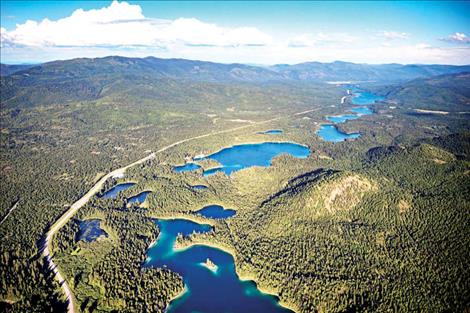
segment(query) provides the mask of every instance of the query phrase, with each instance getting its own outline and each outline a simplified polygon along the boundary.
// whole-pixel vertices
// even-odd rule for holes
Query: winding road
[[[154,152],[143,158],[123,167],[113,170],[104,176],[83,196],[78,200],[72,204],[68,210],[53,224],[45,235],[44,244],[42,248],[42,253],[50,270],[55,274],[55,278],[59,282],[67,300],[67,313],[75,313],[75,300],[72,292],[66,280],[59,270],[53,259],[51,244],[54,236],[72,217],[79,209],[83,206],[95,195],[101,190],[104,184],[109,178],[123,175],[128,168],[138,165],[155,158],[156,154],[163,152],[171,148],[186,142],[211,136],[221,134],[275,121],[281,119],[281,117],[271,119],[257,122],[225,130],[213,132],[181,140],[166,146]],[[315,109],[301,112],[293,114],[293,116],[301,115],[321,109],[319,107]]]

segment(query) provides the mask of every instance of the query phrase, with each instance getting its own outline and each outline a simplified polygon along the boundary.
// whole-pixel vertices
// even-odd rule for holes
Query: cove
[[[92,219],[90,220],[85,220],[80,222],[79,224],[79,228],[78,241],[82,240],[86,242],[90,242],[94,241],[100,237],[101,236],[108,237],[108,235],[105,231],[100,228],[100,222],[102,222],[98,219]]]
[[[122,183],[116,185],[102,194],[101,197],[106,199],[108,198],[115,199],[117,195],[119,192],[127,189],[136,184],[134,183]]]
[[[187,163],[185,164],[180,166],[176,166],[173,168],[175,172],[181,172],[197,170],[198,169],[202,167],[197,164],[193,163]]]
[[[223,207],[219,205],[208,205],[210,206],[206,206],[199,210],[195,212],[195,213],[203,216],[209,218],[228,218],[235,215],[236,211],[232,209],[226,209]]]
[[[140,203],[140,204],[144,202],[148,195],[149,193],[150,195],[151,191],[145,191],[131,197],[128,199],[128,203]]]
[[[184,313],[193,312],[216,313],[229,312],[234,313],[257,312],[278,312],[286,313],[291,311],[279,305],[276,297],[260,292],[253,281],[243,281],[236,275],[234,260],[230,254],[218,249],[203,245],[195,245],[185,249],[177,250],[173,248],[177,235],[187,236],[194,232],[207,232],[211,230],[211,226],[180,219],[172,220],[157,220],[156,222],[160,230],[159,236],[156,243],[148,251],[148,257],[144,267],[165,267],[183,276],[185,291],[178,297],[172,301],[166,311],[170,313]],[[216,266],[210,269],[204,264],[209,259]]]
[[[361,136],[360,135],[359,133],[352,133],[348,134],[340,131],[336,128],[336,126],[329,124],[325,124],[320,126],[320,128],[317,132],[317,133],[323,140],[331,142],[339,142],[344,141],[348,139],[355,139]]]
[[[249,144],[244,144],[228,147],[205,157],[202,159],[212,159],[218,161],[222,166],[204,171],[204,177],[220,171],[228,175],[236,171],[254,166],[261,166],[266,167],[270,166],[273,158],[283,153],[287,153],[297,158],[306,158],[311,153],[308,147],[299,144],[288,142],[263,142],[265,143]]]

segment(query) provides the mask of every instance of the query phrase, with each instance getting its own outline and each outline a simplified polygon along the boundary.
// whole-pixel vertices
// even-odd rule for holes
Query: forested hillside
[[[367,65],[338,62],[327,64],[314,63],[266,68],[243,65],[149,58],[106,57],[45,63],[1,77],[0,182],[0,238],[0,308],[7,312],[61,312],[66,300],[41,258],[42,239],[50,226],[103,175],[180,140],[205,134],[209,135],[159,153],[154,160],[127,170],[125,177],[108,180],[103,191],[118,182],[135,181],[135,187],[119,194],[116,200],[93,197],[53,239],[53,255],[73,291],[81,312],[164,310],[171,298],[183,290],[182,278],[166,269],[142,269],[148,246],[160,235],[153,218],[185,217],[213,224],[216,231],[186,240],[179,238],[178,245],[200,242],[225,248],[234,255],[237,272],[242,278],[253,279],[262,289],[279,295],[281,301],[300,312],[395,311],[459,312],[468,308],[469,272],[469,130],[468,115],[460,114],[468,103],[468,73],[428,77],[463,70],[467,67],[439,66]],[[274,159],[271,168],[255,167],[236,172],[229,177],[221,173],[204,178],[201,170],[177,174],[172,167],[199,154],[208,154],[233,144],[287,140],[308,146],[312,153],[305,160],[282,155]],[[354,106],[344,87],[324,82],[328,80],[384,80],[388,77],[397,80],[427,78],[380,87],[387,99],[368,105],[374,113],[338,125],[339,131],[361,133],[358,139],[335,143],[324,140],[316,133],[327,117],[349,112]],[[100,219],[108,237],[91,243],[76,240],[79,221],[92,218]],[[203,206],[216,203],[238,211],[232,219],[209,221],[193,213]],[[128,203],[128,198],[143,190],[152,190],[143,207]],[[415,115],[415,109],[442,110],[450,114]],[[270,128],[284,131],[276,136],[263,133]],[[206,168],[218,165],[213,160],[200,162]],[[195,184],[207,185],[207,190],[193,190]]]
[[[178,94],[167,94],[175,80],[184,80],[193,84],[204,82],[231,84],[236,83],[255,84],[278,83],[315,83],[331,81],[358,81],[387,83],[443,74],[470,71],[470,66],[424,65],[401,65],[397,64],[379,65],[356,64],[344,62],[324,63],[313,62],[294,65],[277,65],[269,67],[261,67],[238,64],[224,64],[180,59],[134,58],[113,56],[102,58],[88,59],[86,58],[51,62],[33,66],[18,66],[2,65],[2,71],[9,75],[0,78],[2,92],[1,99],[4,106],[14,108],[50,104],[65,104],[75,101],[94,100],[107,96],[115,89],[132,91],[150,97],[173,100]],[[146,89],[141,92],[136,87]]]
[[[470,72],[463,72],[456,74],[450,74],[435,76],[428,78],[413,80],[405,83],[378,89],[380,93],[384,95],[392,101],[398,101],[407,107],[422,109],[437,110],[448,112],[470,112]]]

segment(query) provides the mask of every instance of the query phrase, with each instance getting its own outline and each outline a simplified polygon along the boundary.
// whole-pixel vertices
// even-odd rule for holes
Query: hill
[[[389,86],[378,91],[390,100],[402,103],[406,106],[412,108],[434,110],[440,110],[452,112],[461,112],[470,111],[470,72],[461,72],[463,73],[441,75],[428,78],[417,79],[401,84]]]
[[[23,64],[19,65],[12,65],[4,64],[0,63],[0,76],[5,76],[13,74],[20,71],[28,69],[36,65]]]
[[[377,65],[369,64],[359,64],[338,61],[331,63],[310,62],[293,65],[275,65],[270,68],[285,77],[296,80],[319,81],[339,81],[386,82],[408,81],[413,79],[451,73],[456,73],[470,70],[470,66],[434,65],[425,65],[413,64],[409,65],[393,64],[381,64]]]

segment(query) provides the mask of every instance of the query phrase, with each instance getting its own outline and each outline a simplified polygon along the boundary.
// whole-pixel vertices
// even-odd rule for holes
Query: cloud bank
[[[455,32],[457,33],[452,34],[447,37],[443,38],[441,38],[441,40],[453,43],[462,44],[470,44],[470,38],[465,35],[467,34],[463,33]]]
[[[410,63],[470,63],[469,48],[464,46],[470,41],[464,33],[456,33],[443,40],[465,45],[461,47],[433,47],[425,43],[409,43],[410,35],[404,32],[388,31],[366,35],[314,31],[297,34],[291,34],[286,38],[280,38],[274,34],[250,26],[224,27],[194,18],[179,18],[171,20],[150,18],[145,16],[140,6],[114,0],[109,6],[99,9],[89,10],[77,9],[70,16],[56,20],[45,19],[40,21],[29,20],[11,30],[0,28],[1,55],[3,60],[14,62],[37,62],[78,57],[99,57],[109,55],[174,57],[205,60],[228,63],[233,62],[270,64],[277,63],[295,63],[309,61],[327,61],[342,60],[369,63],[385,63],[389,62]]]

